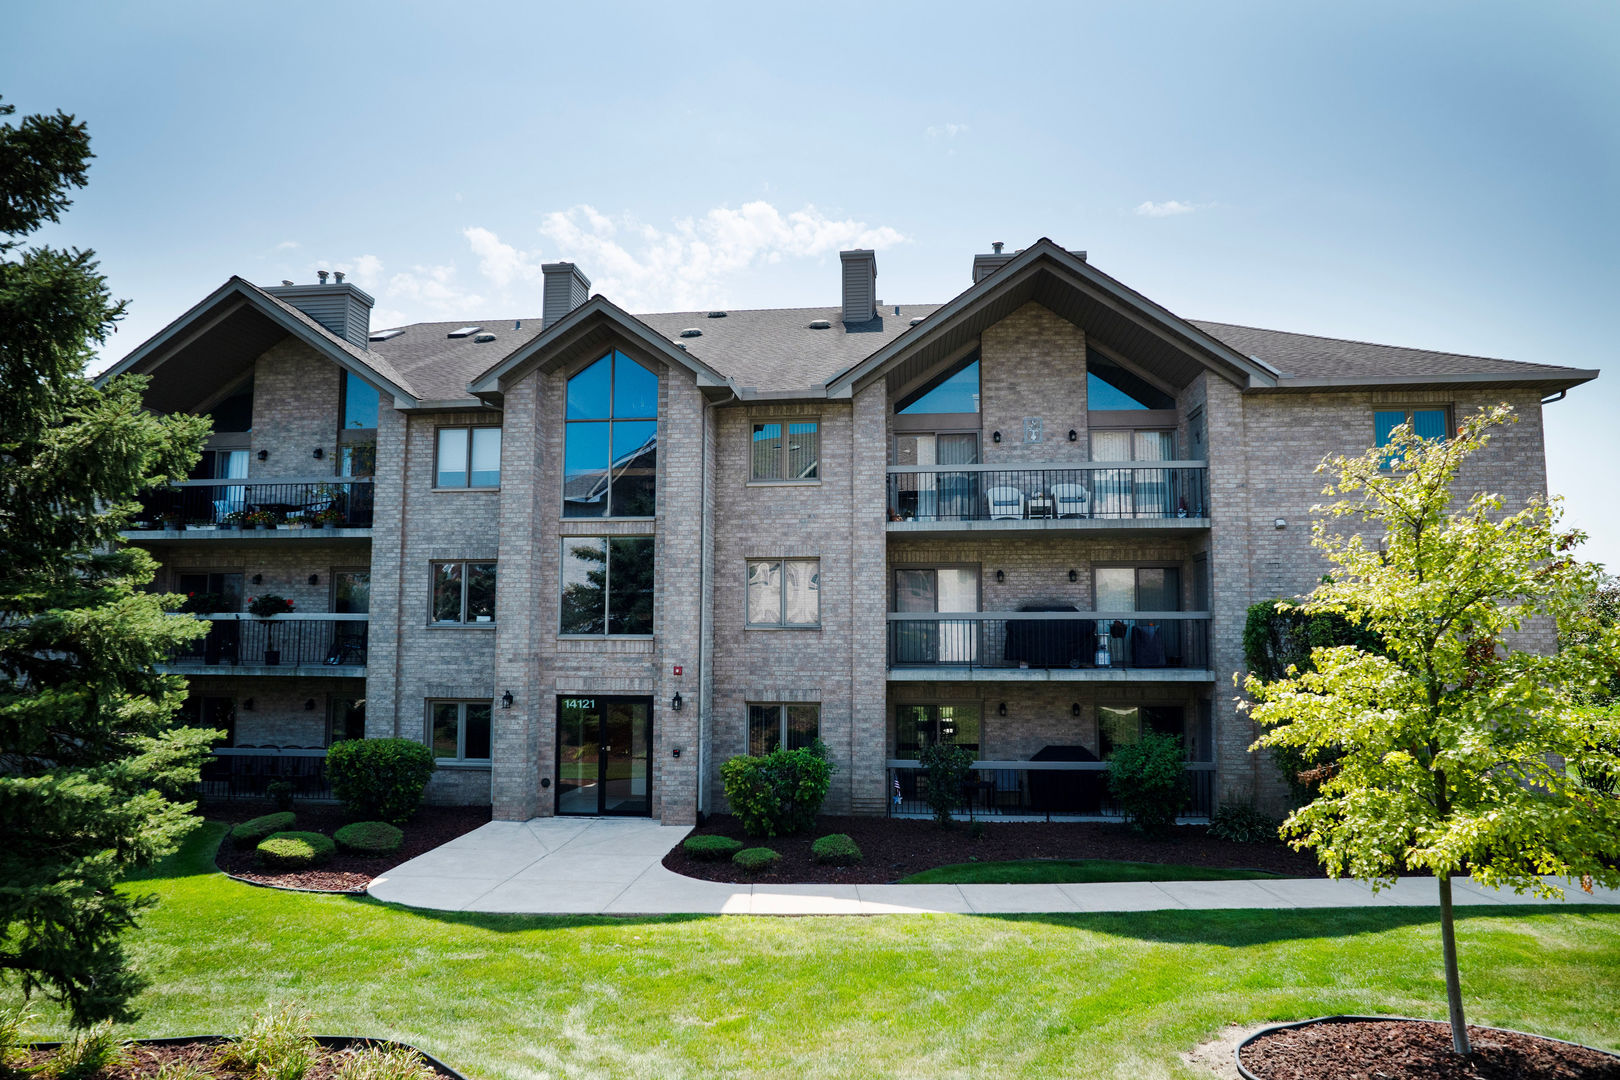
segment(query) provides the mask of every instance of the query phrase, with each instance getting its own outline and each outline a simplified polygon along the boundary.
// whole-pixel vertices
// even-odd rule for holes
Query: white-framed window
[[[437,435],[434,487],[439,488],[497,488],[500,483],[501,429],[497,426],[459,426],[438,428]]]
[[[453,624],[485,624],[494,622],[496,595],[496,564],[492,562],[452,561],[431,563],[432,592],[429,622],[436,625]]]
[[[427,704],[427,737],[435,758],[440,761],[453,762],[488,763],[491,757],[492,739],[492,702],[485,700],[429,700]]]
[[[750,627],[815,628],[820,627],[819,582],[819,559],[747,560],[746,593],[746,625]]]
[[[753,422],[750,458],[750,482],[793,481],[814,481],[819,479],[819,421],[814,419],[791,419]]]
[[[748,730],[748,754],[761,757],[781,747],[792,750],[808,747],[819,737],[819,703],[748,703],[747,708]]]

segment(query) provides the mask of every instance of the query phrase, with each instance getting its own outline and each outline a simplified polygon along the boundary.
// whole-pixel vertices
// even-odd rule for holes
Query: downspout
[[[700,821],[708,811],[708,788],[705,770],[707,759],[703,725],[705,721],[712,722],[712,685],[707,668],[708,657],[705,645],[709,632],[709,614],[712,604],[709,594],[710,584],[707,574],[709,563],[708,540],[708,523],[712,508],[706,496],[710,467],[708,451],[711,414],[716,406],[740,399],[733,379],[727,379],[727,385],[732,397],[721,401],[704,403],[700,451],[700,498],[704,506],[700,513],[699,584],[699,629],[697,670],[699,689],[699,713],[697,729],[697,779],[696,808]],[[704,687],[709,687],[709,693],[705,694]]]
[[[1545,405],[1563,400],[1567,395],[1567,389],[1563,389],[1555,394],[1541,399],[1540,404]]]

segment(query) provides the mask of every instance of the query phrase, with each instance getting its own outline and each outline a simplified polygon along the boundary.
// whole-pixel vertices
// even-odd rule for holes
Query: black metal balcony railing
[[[1101,463],[1016,467],[980,465],[893,466],[888,469],[888,508],[891,520],[934,522],[1051,519],[1207,519],[1209,512],[1207,464],[1180,460],[1147,466],[1135,463]]]
[[[373,479],[347,477],[328,480],[274,482],[224,481],[184,481],[149,493],[142,498],[143,508],[138,518],[151,528],[179,525],[240,525],[246,529],[254,526],[248,517],[261,514],[277,525],[296,520],[314,525],[330,518],[336,527],[371,528],[373,519]]]
[[[957,816],[973,817],[1022,816],[1120,818],[1123,811],[1108,792],[1105,761],[1005,761],[977,760],[961,792],[963,809]],[[918,762],[891,759],[888,764],[890,816],[925,815],[932,813],[925,799],[924,775]],[[1188,762],[1184,768],[1190,798],[1181,815],[1185,818],[1208,818],[1214,811],[1215,769],[1214,763]]]
[[[1149,612],[1121,613],[1077,612],[1002,612],[935,614],[890,613],[888,652],[890,666],[959,667],[989,669],[1053,668],[1208,669],[1208,612]]]
[[[209,633],[174,656],[177,663],[245,667],[309,666],[320,665],[336,668],[365,666],[369,623],[367,615],[281,615],[262,619],[244,613],[200,616],[210,621]]]
[[[270,782],[283,780],[292,782],[294,798],[330,799],[332,794],[325,770],[326,750],[321,748],[235,747],[219,747],[203,764],[197,790],[200,796],[211,798],[253,798],[266,796]]]

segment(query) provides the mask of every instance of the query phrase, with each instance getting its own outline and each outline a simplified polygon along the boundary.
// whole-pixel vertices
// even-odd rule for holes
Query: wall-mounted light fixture
[[[252,584],[259,585],[263,583],[263,574],[255,574],[252,578]]]
[[[670,706],[673,711],[681,711],[683,704],[682,695],[677,691],[671,700]]]
[[[311,698],[306,700],[304,707],[306,712],[311,712],[315,710],[316,706],[315,700]]]
[[[243,700],[243,711],[254,711],[254,700],[251,696]]]
[[[311,573],[308,578],[307,581],[309,585],[314,586],[319,585],[319,576],[315,573]]]
[[[513,705],[514,699],[513,695],[509,689],[502,696],[500,700],[502,709],[511,709]]]
[[[1279,517],[1274,519],[1274,528],[1281,530],[1287,528],[1287,522],[1285,518]]]
[[[324,448],[318,447],[313,450],[312,455],[315,460],[320,460],[324,459]]]
[[[257,459],[262,462],[267,460],[269,455],[268,450],[262,449],[257,452]]]
[[[1076,583],[1078,580],[1078,575],[1077,570],[1073,569],[1068,570],[1068,580],[1072,583]]]
[[[1005,571],[999,568],[995,573],[996,581],[999,583],[1004,583],[1005,579]]]
[[[1071,705],[1071,715],[1075,718],[1079,718],[1081,715],[1081,707],[1077,701]]]
[[[1007,715],[1007,706],[1004,701],[999,703],[998,708],[998,715],[1003,717]]]
[[[679,759],[682,752],[682,747],[678,746],[673,746],[672,753],[673,758]]]
[[[999,444],[1002,440],[1002,436],[999,430],[997,430],[992,432],[992,442]]]
[[[1068,434],[1068,441],[1073,442],[1078,442],[1078,434],[1076,429],[1069,429]]]

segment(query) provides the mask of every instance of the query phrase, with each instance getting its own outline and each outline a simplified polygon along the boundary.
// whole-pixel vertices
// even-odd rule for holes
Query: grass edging
[[[1168,881],[1276,880],[1283,875],[1259,869],[1217,867],[1101,859],[1058,859],[1054,858],[954,863],[928,869],[900,879],[899,884],[1078,884]]]

